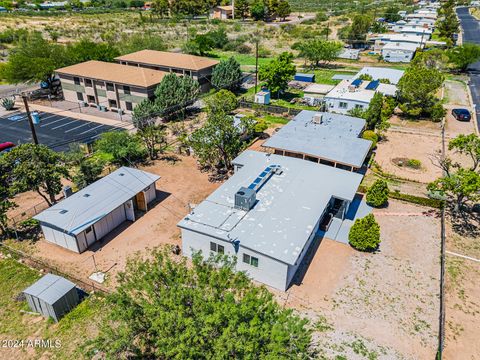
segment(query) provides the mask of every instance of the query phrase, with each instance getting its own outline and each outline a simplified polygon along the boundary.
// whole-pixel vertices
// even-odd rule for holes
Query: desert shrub
[[[365,217],[360,219],[357,219],[351,228],[349,234],[349,244],[354,248],[361,251],[373,251],[377,249],[381,241],[380,238],[380,228],[373,215],[374,214],[370,214]]]
[[[368,204],[374,207],[380,207],[385,205],[388,201],[389,190],[387,182],[384,180],[376,180],[372,186],[367,190],[366,200]]]
[[[270,50],[264,47],[259,47],[258,52],[258,56],[261,58],[267,58],[271,56],[272,54]]]
[[[416,159],[409,159],[406,164],[409,167],[415,169],[420,169],[421,167],[421,161]]]
[[[249,45],[245,44],[240,44],[236,49],[237,52],[241,54],[250,54],[252,50],[252,49]]]
[[[371,148],[375,148],[377,144],[378,140],[378,135],[372,130],[367,130],[362,134],[362,138],[368,140],[372,141],[372,143]]]

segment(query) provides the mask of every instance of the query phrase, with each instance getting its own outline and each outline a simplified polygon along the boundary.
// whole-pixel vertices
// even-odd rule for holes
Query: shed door
[[[91,225],[90,227],[85,230],[85,235],[87,243],[87,247],[88,247],[94,243],[96,239],[95,238],[95,234]]]
[[[140,192],[136,195],[136,199],[137,205],[139,210],[146,211],[147,211],[146,200],[144,192]]]
[[[131,199],[124,204],[125,208],[126,219],[130,221],[135,221],[135,214],[133,202]]]

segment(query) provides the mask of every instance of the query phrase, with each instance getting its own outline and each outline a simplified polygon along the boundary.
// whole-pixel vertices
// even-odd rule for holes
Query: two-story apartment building
[[[120,64],[97,61],[88,61],[83,63],[77,64],[56,70],[55,72],[60,79],[65,100],[73,102],[79,102],[91,106],[95,106],[113,111],[121,111],[125,113],[130,113],[136,105],[145,99],[152,99],[156,87],[167,73],[160,71],[146,68],[125,66]]]
[[[114,60],[121,64],[166,72],[172,72],[177,74],[190,76],[199,82],[202,91],[208,91],[211,87],[211,78],[213,70],[219,61],[203,57],[179,53],[166,52],[153,50],[142,50],[137,52],[118,57]]]

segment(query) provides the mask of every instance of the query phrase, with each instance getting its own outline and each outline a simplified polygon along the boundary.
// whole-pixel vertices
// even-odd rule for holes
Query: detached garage
[[[52,317],[57,323],[60,318],[71,310],[79,303],[79,297],[75,284],[62,277],[51,274],[47,274],[23,291],[27,301],[32,311],[39,313],[48,318]]]
[[[34,217],[40,224],[46,240],[75,252],[81,253],[94,243],[102,238],[125,221],[135,221],[135,210],[147,211],[150,203],[156,199],[156,188],[155,183],[160,176],[136,169],[126,167],[122,167],[110,174],[65,199]]]

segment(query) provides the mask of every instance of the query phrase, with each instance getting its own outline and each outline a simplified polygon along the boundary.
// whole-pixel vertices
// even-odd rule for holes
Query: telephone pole
[[[26,95],[22,94],[23,104],[24,102],[25,109],[29,123],[32,135],[32,137],[34,144],[38,145],[39,144],[38,139],[36,133],[35,127],[33,121],[28,104],[27,98]]]

